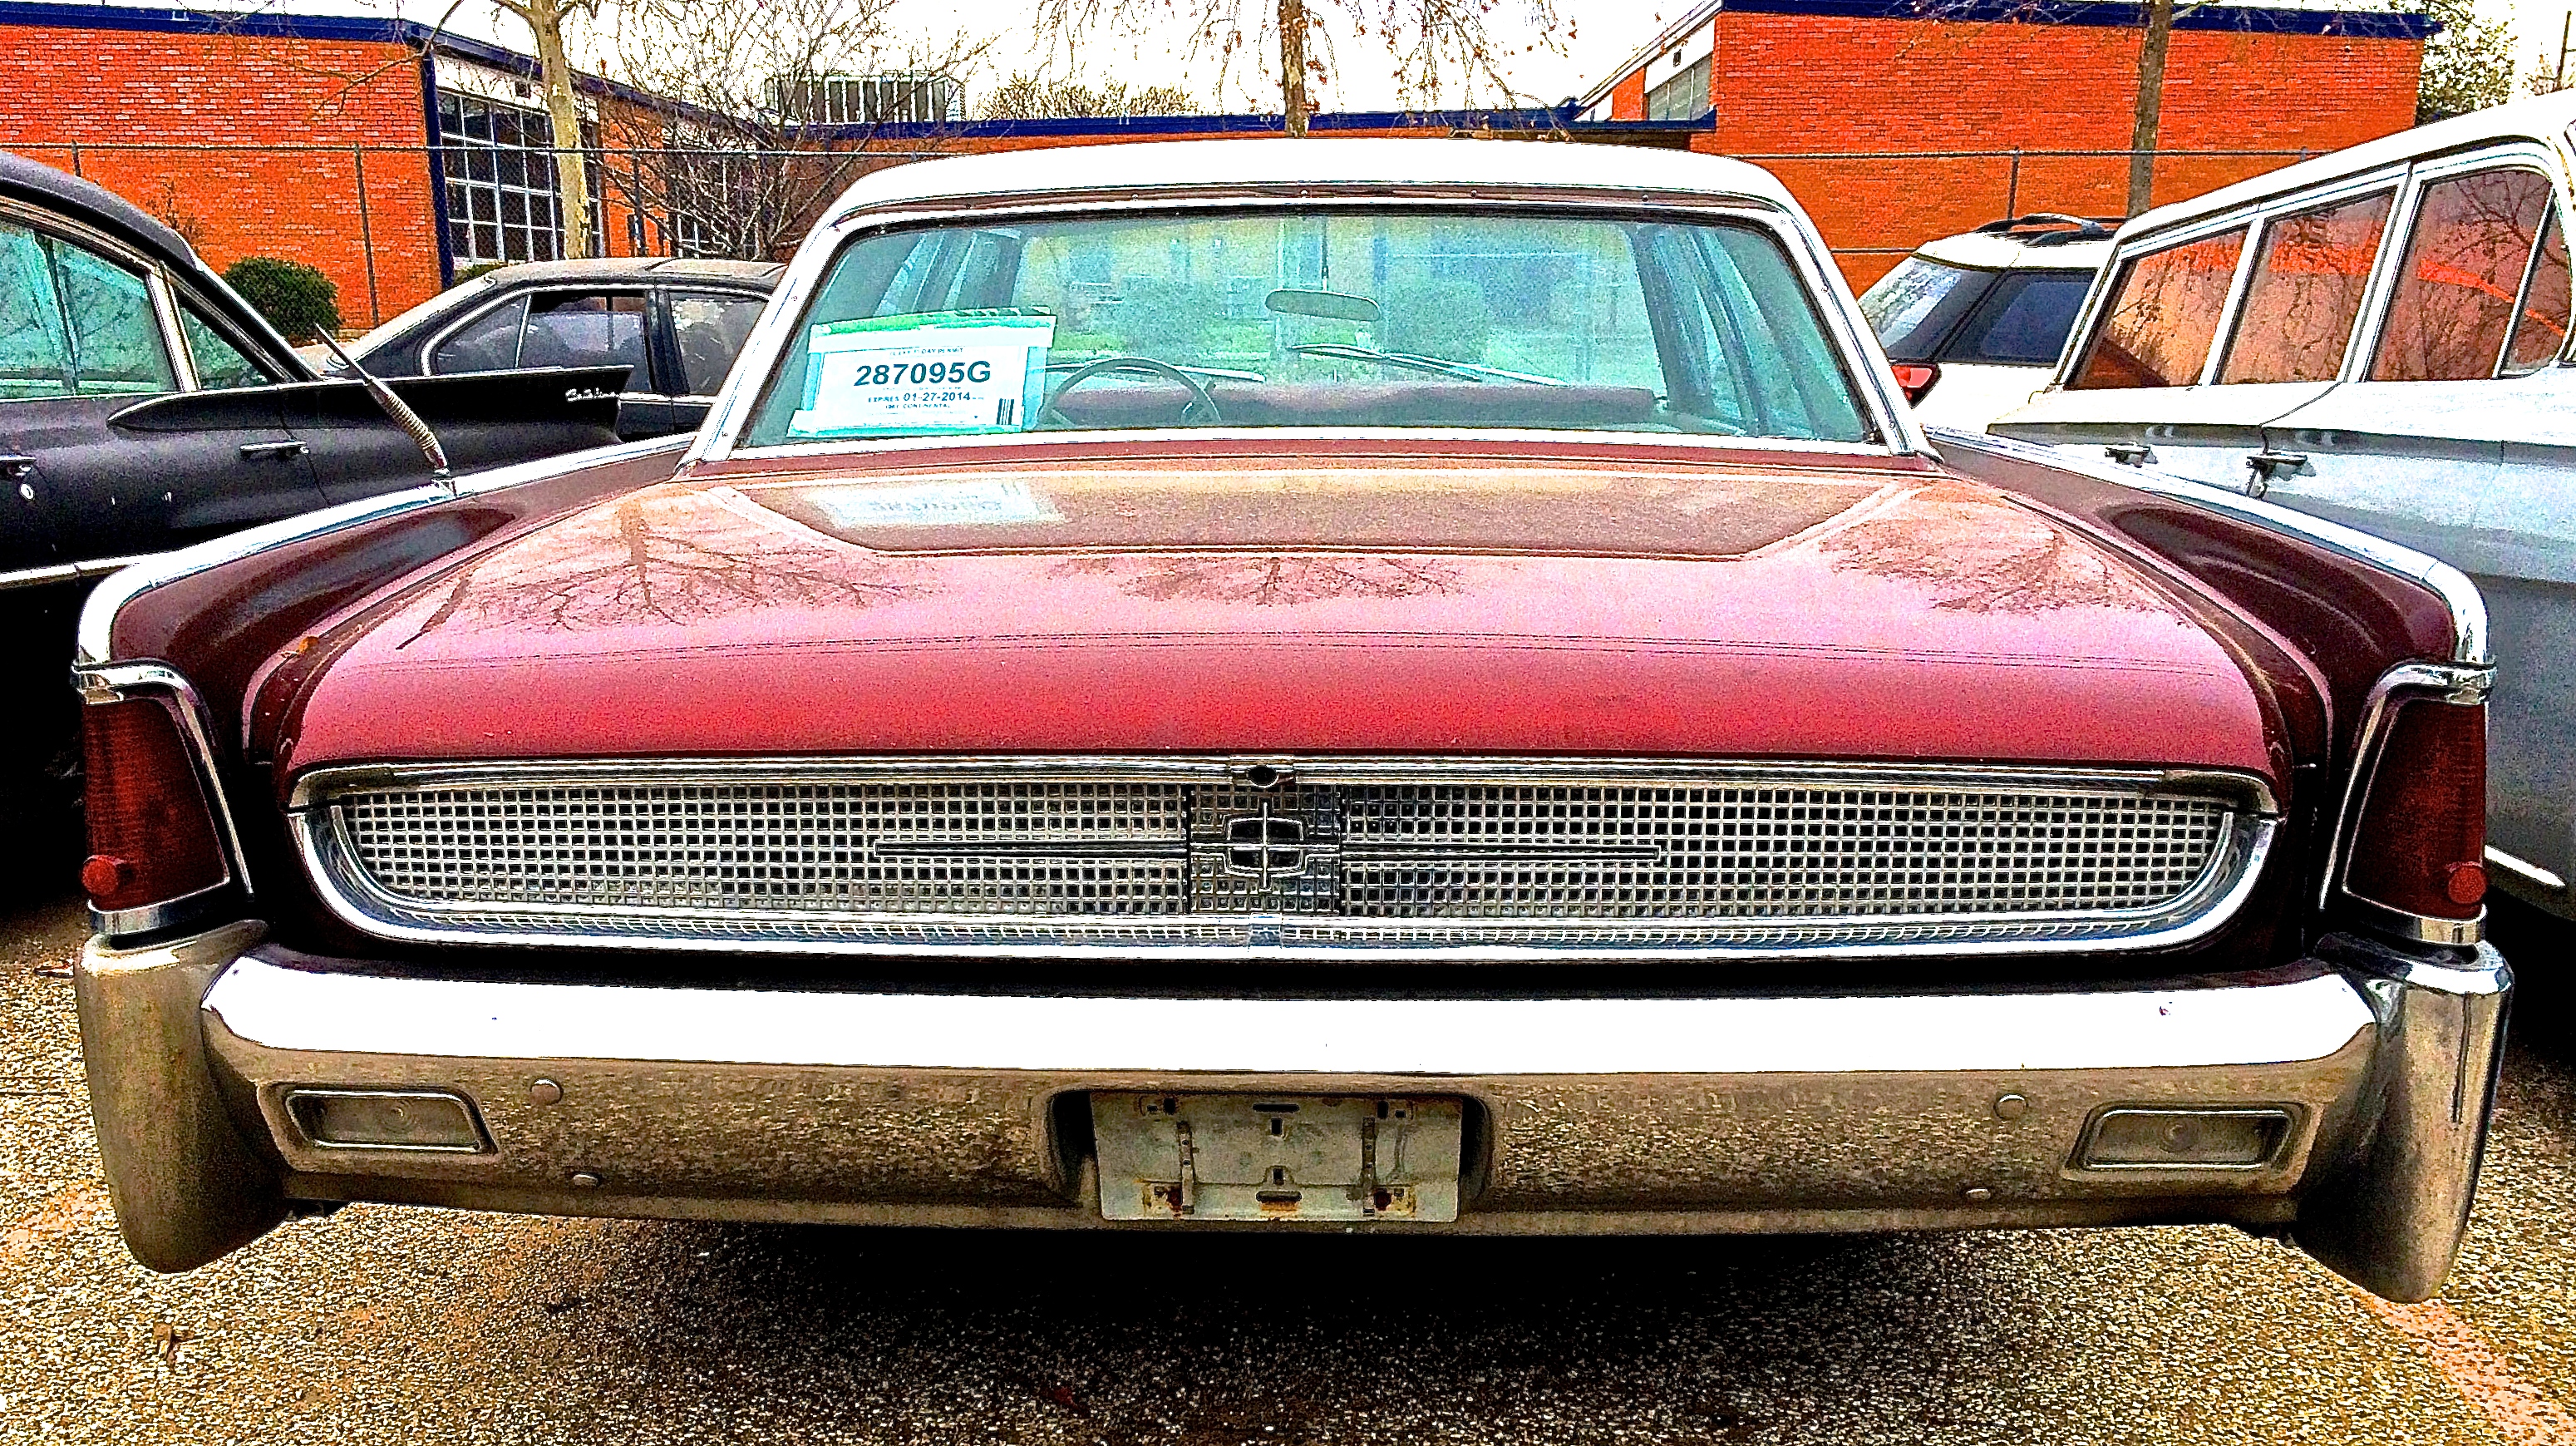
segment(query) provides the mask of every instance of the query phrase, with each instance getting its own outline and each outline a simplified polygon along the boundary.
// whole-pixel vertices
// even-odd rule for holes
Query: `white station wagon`
[[[2576,752],[2576,651],[2576,357],[2571,357],[2568,223],[2576,93],[2496,107],[2320,158],[2140,216],[2123,227],[2050,387],[1992,431],[2226,486],[2439,556],[2472,577],[2490,609],[2498,674],[2492,704],[2488,865],[2500,886],[2556,913],[2576,917],[2576,787],[2566,763]]]

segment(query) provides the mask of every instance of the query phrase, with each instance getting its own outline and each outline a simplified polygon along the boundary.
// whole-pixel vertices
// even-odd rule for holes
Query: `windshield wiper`
[[[1254,371],[1189,364],[1171,363],[1173,369],[1184,373],[1220,380],[1260,383],[1266,380],[1264,374]],[[1045,364],[1044,371],[1051,373],[1077,370],[1100,358],[1089,358],[1082,360],[1051,360]]]
[[[1402,369],[1444,375],[1477,382],[1508,381],[1551,386],[1568,385],[1560,379],[1419,354],[1392,352],[1342,343],[1293,344],[1286,349],[1292,353],[1366,362]]]

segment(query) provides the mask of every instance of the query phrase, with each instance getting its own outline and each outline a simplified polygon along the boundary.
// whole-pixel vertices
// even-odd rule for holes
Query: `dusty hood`
[[[2174,764],[2269,770],[2261,706],[2230,654],[2133,566],[2042,514],[1917,463],[1832,467],[1679,461],[1664,453],[1647,466],[1597,460],[1271,459],[714,475],[632,491],[557,519],[387,596],[323,636],[285,680],[303,684],[281,732],[284,770],[362,760],[790,752],[1342,751],[1875,757]]]

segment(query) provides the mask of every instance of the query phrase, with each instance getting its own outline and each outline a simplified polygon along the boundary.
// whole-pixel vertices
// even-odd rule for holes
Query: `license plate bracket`
[[[1268,1094],[1160,1094],[1096,1092],[1090,1095],[1103,1217],[1114,1220],[1452,1221],[1457,1213],[1464,1106],[1458,1098]]]

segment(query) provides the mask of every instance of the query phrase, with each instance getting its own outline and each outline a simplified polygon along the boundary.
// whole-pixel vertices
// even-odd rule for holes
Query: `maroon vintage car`
[[[1768,175],[1711,158],[1574,146],[1362,141],[1114,147],[911,165],[862,180],[804,246],[700,436],[348,507],[128,571],[102,589],[83,624],[97,931],[78,978],[84,1046],[110,1192],[137,1258],[182,1270],[348,1199],[574,1214],[977,1226],[1698,1233],[2223,1221],[2283,1233],[2374,1292],[2420,1299],[2450,1268],[2474,1186],[2509,979],[2479,935],[2486,636],[2475,591],[2431,560],[2238,497],[2072,472],[2010,442],[1924,440],[1810,224]]]

